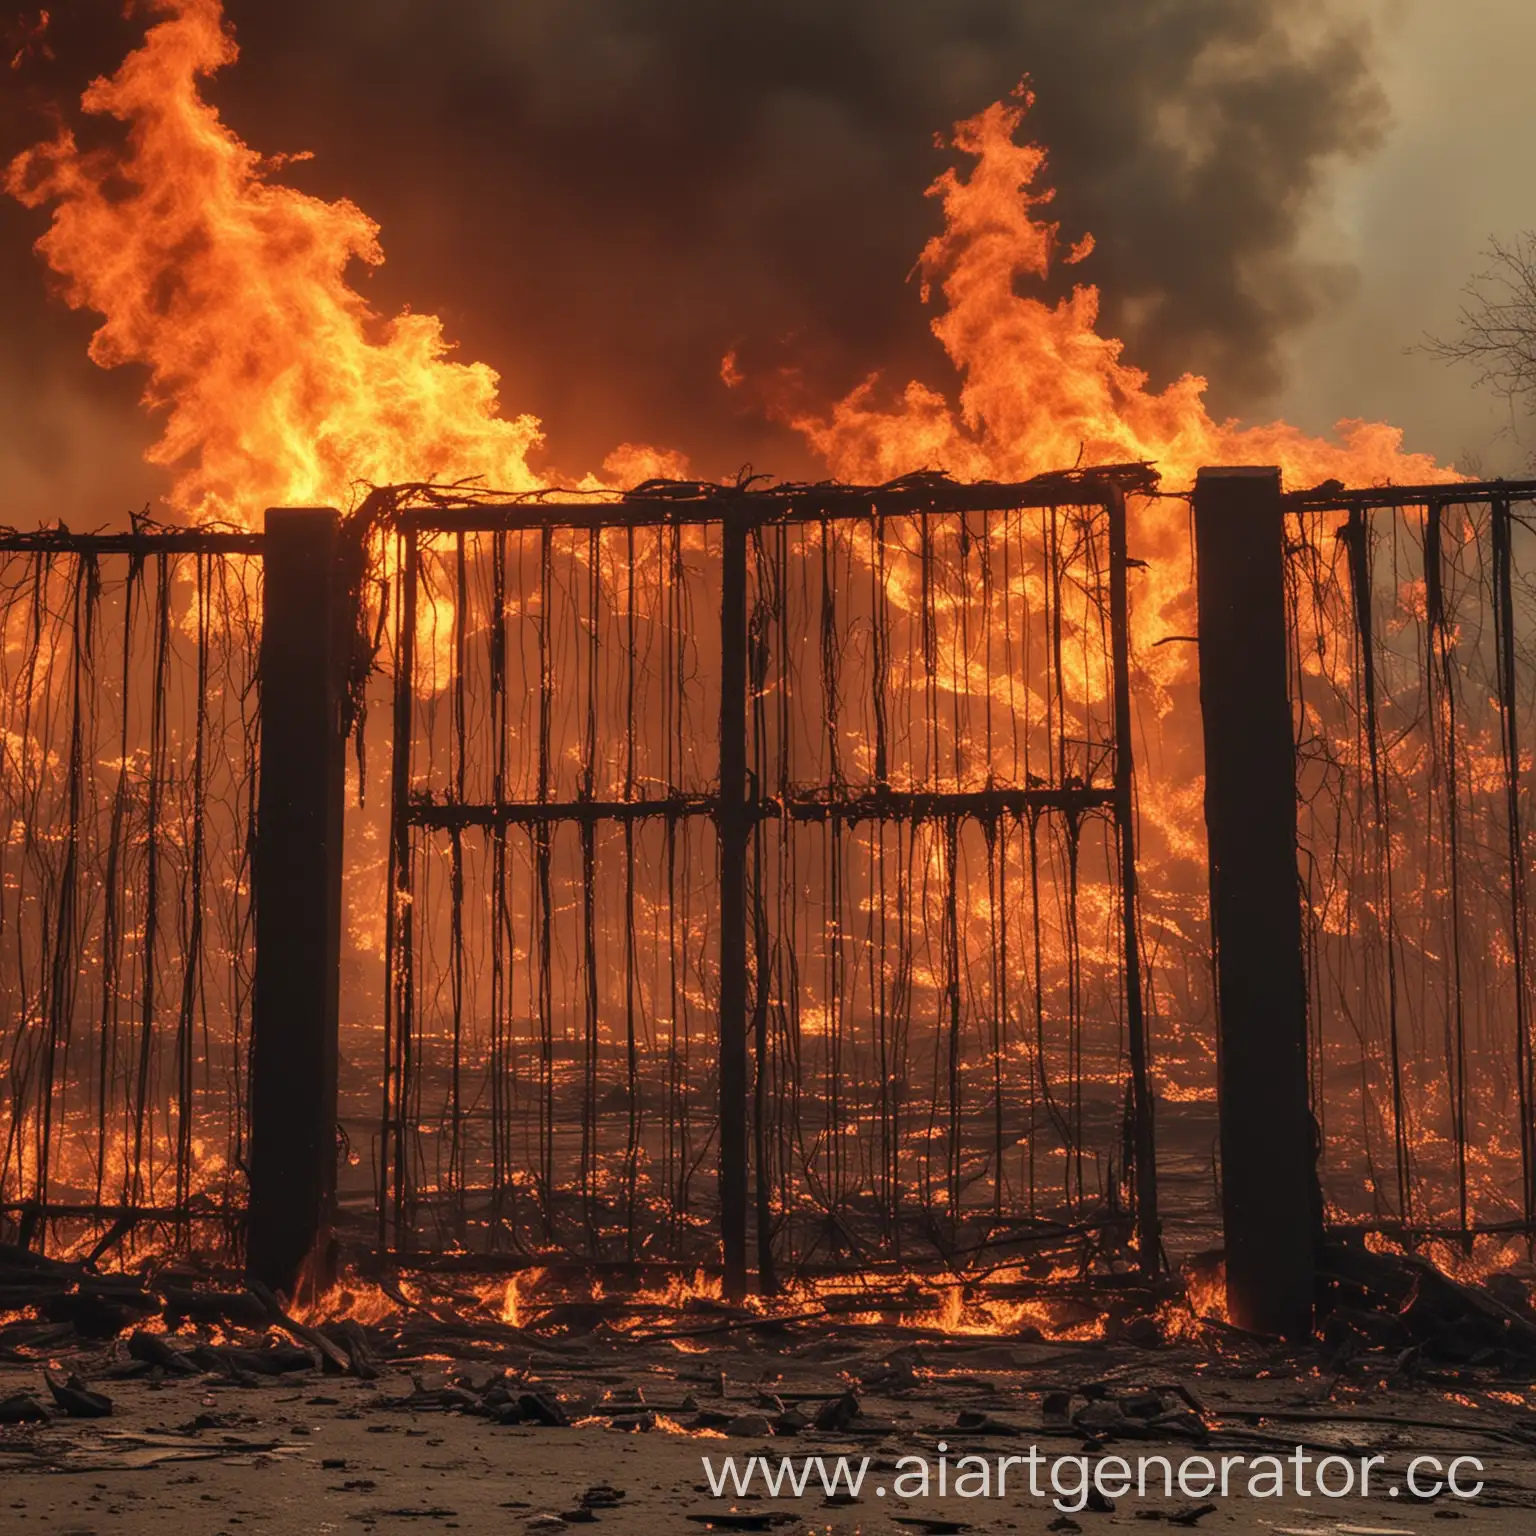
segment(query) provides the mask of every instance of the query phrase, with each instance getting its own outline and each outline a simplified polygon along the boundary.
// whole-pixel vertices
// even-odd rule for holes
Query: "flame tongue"
[[[872,378],[835,406],[828,417],[802,416],[794,423],[842,478],[879,481],[936,464],[967,477],[1021,478],[1065,465],[1153,460],[1169,488],[1187,488],[1200,464],[1279,463],[1292,486],[1334,478],[1355,484],[1437,482],[1458,478],[1427,455],[1403,453],[1400,430],[1377,424],[1342,422],[1340,443],[1313,438],[1283,423],[1246,429],[1212,420],[1202,403],[1206,380],[1187,374],[1160,393],[1148,391],[1146,374],[1121,361],[1122,343],[1097,333],[1099,290],[1083,284],[1054,306],[1015,291],[1020,282],[1045,280],[1055,258],[1072,264],[1092,252],[1089,238],[1057,258],[1059,226],[1035,216],[1054,194],[1030,190],[1046,158],[1040,147],[1014,140],[1032,100],[995,105],[957,127],[953,145],[976,161],[968,177],[949,171],[929,190],[943,202],[947,227],[923,251],[924,294],[937,281],[946,306],[932,327],[963,379],[957,406],[919,383],[909,384],[895,409],[878,407]]]
[[[69,131],[19,157],[7,170],[6,188],[30,207],[56,202],[52,226],[38,244],[72,304],[104,315],[90,352],[105,368],[131,362],[149,367],[148,403],[168,410],[165,430],[149,457],[177,471],[171,503],[194,520],[218,517],[244,522],[270,504],[348,504],[354,483],[481,477],[509,490],[539,484],[526,459],[542,437],[534,418],[498,416],[497,374],[485,364],[453,362],[437,317],[406,313],[382,324],[345,278],[351,261],[382,263],[375,224],[350,201],[327,202],[266,179],[283,161],[263,159],[227,127],[200,94],[200,81],[238,56],[217,0],[156,0],[161,20],[115,74],[90,86],[82,105],[128,124],[126,145],[115,151],[84,152]]]

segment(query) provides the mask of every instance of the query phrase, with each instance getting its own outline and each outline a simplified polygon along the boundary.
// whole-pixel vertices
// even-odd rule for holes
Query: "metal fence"
[[[751,1241],[762,1276],[1105,1228],[1120,1236],[1138,1215],[1148,1263],[1156,1257],[1155,1185],[1135,909],[1122,483],[1106,474],[972,487],[926,477],[877,489],[652,487],[600,506],[436,499],[400,511],[393,536],[395,673],[389,1008],[379,1146],[381,1241],[386,1247],[680,1260],[716,1257],[741,1270]]]
[[[399,491],[353,525],[348,548],[373,547],[387,612],[363,615],[353,684],[382,638],[393,707],[372,717],[391,752],[383,1005],[355,1007],[345,1035],[345,1117],[373,1236],[384,1250],[540,1260],[716,1262],[774,1277],[1074,1242],[1159,1249],[1134,835],[1125,499],[1146,477],[1101,472],[970,487],[927,476],[878,488],[657,486],[589,502]],[[0,534],[0,1219],[27,1242],[240,1247],[246,1204],[262,536],[143,527],[124,535]],[[1536,1231],[1536,1119],[1529,881],[1536,704],[1536,484],[1292,494],[1287,553],[1314,1106],[1332,1215],[1414,1233]],[[1175,960],[1203,975],[1210,952],[1194,938]],[[363,854],[348,853],[356,911]]]
[[[119,536],[0,533],[0,1212],[23,1241],[164,1243],[238,1247],[243,1198],[247,1048],[252,960],[248,850],[254,810],[256,640],[261,598],[259,537],[143,527]]]
[[[1531,1046],[1533,1015],[1529,872],[1536,851],[1531,756],[1536,731],[1536,485],[1495,482],[1416,489],[1306,493],[1289,497],[1289,557],[1304,901],[1308,922],[1314,1105],[1323,1132],[1323,1180],[1334,1217],[1414,1232],[1536,1231],[1536,1147]]]

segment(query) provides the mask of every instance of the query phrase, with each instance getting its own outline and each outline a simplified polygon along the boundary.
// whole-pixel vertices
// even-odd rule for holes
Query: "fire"
[[[145,403],[166,416],[150,459],[175,471],[171,503],[189,519],[249,522],[267,504],[351,504],[357,484],[478,478],[503,490],[530,490],[543,482],[529,460],[543,440],[536,418],[501,415],[496,372],[484,363],[456,361],[437,316],[407,312],[382,320],[348,279],[354,263],[373,268],[384,262],[378,227],[355,203],[317,199],[275,179],[298,155],[262,155],[245,144],[202,96],[202,82],[239,56],[219,0],[151,0],[160,19],[114,75],[91,84],[82,107],[126,125],[120,148],[85,151],[68,128],[11,163],[5,187],[29,207],[53,206],[52,225],[37,244],[71,305],[103,315],[90,355],[105,368],[135,363],[148,369]],[[942,202],[946,226],[921,253],[925,297],[939,289],[945,308],[932,327],[963,379],[955,403],[914,382],[891,408],[880,406],[873,378],[822,415],[800,412],[794,421],[838,476],[875,481],[938,464],[957,476],[1017,478],[1074,463],[1155,460],[1169,487],[1187,486],[1201,463],[1280,463],[1293,485],[1335,477],[1354,483],[1451,478],[1428,456],[1403,452],[1400,431],[1377,423],[1343,422],[1338,443],[1311,438],[1284,423],[1245,428],[1211,419],[1202,402],[1205,381],[1189,374],[1158,394],[1097,328],[1098,289],[1084,283],[1055,305],[1015,290],[1092,254],[1091,236],[1063,249],[1059,224],[1041,216],[1053,193],[1034,189],[1046,152],[1016,137],[1033,98],[994,105],[955,128],[953,146],[976,162],[968,177],[950,170],[929,191]],[[610,483],[687,471],[682,454],[622,443],[603,467]],[[726,387],[742,380],[733,355],[721,367]]]
[[[34,57],[52,60],[55,56],[47,38],[51,18],[48,9],[40,9],[29,18],[25,15],[20,16],[4,27],[4,45],[6,61],[11,71],[19,71],[28,60]]]
[[[375,223],[350,201],[325,202],[272,179],[294,156],[265,157],[245,145],[201,96],[201,82],[238,57],[218,0],[152,0],[160,20],[112,77],[95,81],[83,97],[84,109],[127,126],[122,149],[86,152],[69,129],[15,159],[6,175],[6,189],[31,208],[54,204],[51,227],[38,244],[70,304],[105,316],[91,343],[91,357],[104,368],[137,363],[148,370],[145,404],[165,414],[164,432],[148,457],[175,470],[171,504],[191,520],[251,524],[268,505],[350,505],[355,484],[480,477],[501,488],[522,491],[540,483],[527,460],[542,438],[533,417],[499,415],[496,372],[485,364],[455,362],[438,317],[407,312],[382,322],[347,279],[352,262],[375,268],[384,260]]]
[[[1016,139],[1034,97],[1022,89],[1016,102],[995,104],[955,128],[952,146],[976,161],[968,177],[950,169],[928,191],[942,202],[946,228],[928,242],[920,258],[925,301],[937,286],[945,307],[931,327],[963,380],[955,403],[916,381],[908,384],[896,405],[882,409],[872,377],[822,417],[801,412],[794,421],[838,476],[876,482],[936,464],[961,477],[1015,479],[1076,464],[1154,461],[1167,489],[1187,489],[1201,464],[1279,464],[1293,488],[1335,477],[1350,484],[1434,482],[1458,478],[1427,455],[1404,452],[1399,429],[1360,421],[1341,422],[1339,443],[1313,438],[1282,422],[1251,428],[1213,420],[1202,401],[1207,381],[1189,373],[1161,392],[1150,391],[1146,374],[1122,360],[1123,343],[1098,333],[1099,290],[1083,283],[1055,305],[1016,290],[1048,279],[1055,263],[1079,264],[1093,253],[1091,235],[1062,250],[1060,225],[1038,214],[1054,197],[1051,189],[1032,190],[1047,158],[1041,146]]]
[[[1055,192],[1035,185],[1047,161],[1044,148],[1017,138],[1034,98],[1022,87],[1015,102],[994,104],[955,128],[952,146],[975,161],[968,176],[950,169],[928,191],[942,203],[946,223],[919,257],[925,303],[939,293],[944,308],[931,325],[960,378],[955,401],[913,380],[894,404],[881,406],[874,376],[822,415],[799,411],[791,419],[837,476],[878,482],[937,464],[965,478],[1019,479],[1068,465],[1152,461],[1166,490],[1187,490],[1202,464],[1277,464],[1293,489],[1335,479],[1354,485],[1445,482],[1460,477],[1427,455],[1403,451],[1401,430],[1379,423],[1341,421],[1337,443],[1314,438],[1283,422],[1251,427],[1213,420],[1203,402],[1207,381],[1189,373],[1161,392],[1150,391],[1146,373],[1123,360],[1123,343],[1098,332],[1099,291],[1085,282],[1053,305],[1027,291],[1045,283],[1057,262],[1072,266],[1092,256],[1091,235],[1063,249],[1060,224],[1043,216]],[[1149,764],[1143,804],[1169,861],[1203,859],[1203,838],[1191,838],[1201,780],[1178,737],[1164,743],[1159,726],[1175,708],[1171,690],[1194,682],[1193,647],[1159,642],[1194,632],[1187,511],[1180,501],[1151,499],[1132,505],[1132,548],[1146,566],[1134,590],[1131,616],[1138,713],[1169,758]]]
[[[968,175],[950,169],[928,190],[942,205],[945,223],[920,256],[924,301],[943,301],[932,328],[960,377],[954,401],[919,382],[909,382],[895,402],[883,405],[873,376],[823,414],[799,411],[790,418],[838,477],[877,482],[937,464],[964,478],[1018,479],[1065,466],[1151,460],[1169,491],[1187,490],[1202,464],[1277,464],[1291,489],[1336,479],[1350,485],[1447,482],[1460,477],[1428,455],[1404,451],[1400,430],[1381,423],[1341,421],[1336,442],[1314,438],[1283,422],[1248,427],[1213,419],[1204,405],[1205,380],[1189,373],[1160,392],[1149,389],[1147,375],[1124,360],[1122,342],[1098,332],[1099,291],[1085,282],[1054,305],[1028,291],[1044,285],[1058,263],[1073,266],[1092,257],[1091,235],[1064,246],[1059,224],[1044,215],[1055,193],[1037,184],[1046,163],[1045,149],[1018,138],[1034,96],[1022,88],[1013,102],[996,104],[956,126],[951,145],[974,162]],[[1170,720],[1176,709],[1193,720],[1194,647],[1165,640],[1193,634],[1195,620],[1187,509],[1180,500],[1153,498],[1132,502],[1132,552],[1145,564],[1133,587],[1131,618],[1138,735],[1149,743],[1149,759],[1140,765],[1148,918],[1177,926],[1180,908],[1192,902],[1203,924],[1203,836],[1198,833],[1202,774],[1191,733]],[[1174,1083],[1184,1098],[1203,1096],[1199,1085]],[[1160,913],[1160,896],[1177,898]]]
[[[53,210],[38,247],[70,304],[103,316],[90,353],[104,368],[132,364],[147,369],[146,403],[165,417],[151,460],[174,471],[171,504],[185,518],[251,524],[268,504],[352,504],[359,483],[478,480],[510,492],[540,488],[541,425],[530,415],[503,415],[493,368],[456,360],[438,317],[408,312],[384,320],[351,283],[354,268],[383,262],[379,227],[353,202],[316,199],[278,179],[293,156],[265,156],[244,144],[203,97],[203,82],[238,56],[219,0],[150,0],[158,20],[114,75],[91,85],[84,110],[124,126],[118,147],[86,151],[67,129],[12,162],[4,185],[28,207]],[[1032,98],[1026,93],[957,125],[952,146],[973,163],[933,184],[945,224],[921,254],[925,297],[942,301],[933,329],[959,376],[953,400],[916,381],[886,404],[875,378],[820,411],[793,412],[794,423],[838,477],[876,482],[937,464],[958,477],[1016,479],[1070,465],[1152,460],[1172,491],[1188,488],[1200,464],[1279,464],[1293,488],[1332,478],[1353,484],[1454,481],[1455,471],[1404,449],[1400,431],[1380,423],[1341,422],[1337,440],[1315,439],[1282,422],[1246,427],[1208,414],[1204,380],[1189,374],[1159,392],[1098,327],[1099,290],[1084,282],[1056,303],[1031,294],[1056,268],[1090,261],[1091,237],[1065,243],[1040,181],[1046,152],[1019,138]],[[1193,678],[1193,648],[1159,643],[1192,632],[1187,512],[1179,501],[1148,499],[1134,508],[1133,553],[1142,560],[1131,612],[1143,733],[1163,754],[1140,765],[1149,915],[1176,930],[1158,900],[1180,886],[1174,865],[1203,881],[1199,774],[1186,733],[1157,731]],[[927,1325],[962,1331],[1052,1324],[1032,1301],[1003,1311],[949,1288]],[[623,442],[587,486],[688,473],[683,454]],[[445,656],[453,635],[453,600],[441,594],[427,601],[422,644]],[[514,1327],[531,1304],[531,1285],[511,1280],[482,1299]],[[668,1304],[719,1295],[719,1283],[702,1277],[670,1287]],[[894,599],[916,591],[914,573],[895,558],[886,577]],[[351,1314],[390,1304],[382,1293],[361,1288],[341,1305]],[[979,933],[992,919],[990,899],[978,893],[967,917]],[[1084,910],[1111,907],[1109,886],[1083,889]],[[1163,1085],[1167,1099],[1209,1097],[1199,1083]],[[1108,689],[1102,669],[1073,683],[1095,698]],[[720,365],[723,388],[743,382],[734,352]],[[987,686],[973,651],[965,660],[968,688]],[[1213,1312],[1215,1291],[1201,1291],[1196,1312]],[[932,849],[934,887],[943,886],[938,847]],[[816,1033],[815,1006],[806,1008],[806,1033]]]

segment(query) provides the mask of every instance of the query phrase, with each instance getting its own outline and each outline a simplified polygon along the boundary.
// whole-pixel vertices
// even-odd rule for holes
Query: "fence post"
[[[721,679],[718,836],[720,853],[719,1182],[721,1235],[725,1293],[730,1300],[739,1300],[747,1290],[748,1147],[747,988],[747,866],[751,824],[747,812],[747,526],[740,508],[727,505],[722,522]]]
[[[1205,752],[1205,801],[1218,1010],[1219,1116],[1228,1306],[1234,1323],[1256,1331],[1301,1338],[1311,1331],[1319,1216],[1308,1085],[1306,999],[1298,868],[1294,742],[1287,665],[1288,630],[1284,578],[1284,511],[1277,468],[1202,468],[1194,491],[1200,680]]]
[[[335,1192],[344,747],[341,731],[341,637],[334,577],[341,517],[331,508],[274,508],[266,512],[260,682],[260,769],[254,860],[256,907],[250,1110],[250,1148],[247,1270],[254,1279],[291,1295],[302,1276],[320,1285],[328,1279],[328,1238]]]

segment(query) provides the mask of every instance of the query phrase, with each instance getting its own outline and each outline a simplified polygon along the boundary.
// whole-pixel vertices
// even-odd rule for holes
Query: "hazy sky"
[[[1336,175],[1327,206],[1318,208],[1311,233],[1313,243],[1343,256],[1356,269],[1353,293],[1344,303],[1293,336],[1288,350],[1289,383],[1276,402],[1278,413],[1317,430],[1346,415],[1390,420],[1407,430],[1409,444],[1458,462],[1480,462],[1483,474],[1529,473],[1536,442],[1536,422],[1513,434],[1508,409],[1472,384],[1471,373],[1407,351],[1423,334],[1454,334],[1462,290],[1490,236],[1510,237],[1521,229],[1536,229],[1536,4],[1529,0],[1409,0],[1393,6],[1378,34],[1377,74],[1390,103],[1393,124],[1379,152]]]
[[[801,363],[820,388],[840,394],[869,366],[949,384],[907,273],[937,214],[923,187],[946,162],[931,137],[1031,72],[1068,235],[1092,228],[1101,245],[1083,275],[1105,287],[1107,312],[1160,382],[1185,365],[1212,374],[1214,408],[1255,420],[1282,414],[1315,431],[1351,415],[1398,422],[1412,447],[1495,473],[1523,468],[1534,444],[1512,439],[1506,414],[1466,376],[1406,350],[1426,332],[1448,332],[1486,239],[1536,225],[1536,0],[974,0],[743,0],[725,12],[702,0],[230,0],[246,57],[214,88],[231,121],[262,150],[316,149],[295,179],[323,196],[351,195],[381,221],[388,264],[368,290],[380,308],[439,309],[464,350],[504,372],[506,408],[542,414],[560,466],[584,469],[623,437],[692,449],[701,471],[724,474],[748,457],[767,471],[806,473],[797,442],[721,395],[717,359],[737,343],[762,367]],[[27,248],[43,220],[7,202],[0,224],[0,521],[99,523],[154,498],[165,480],[139,460],[156,431],[137,406],[138,377],[97,371],[83,357],[91,321],[46,298],[43,270]],[[116,0],[65,0],[54,7],[58,60],[0,78],[0,149],[36,138],[40,92],[73,103],[91,73],[113,67],[135,35]],[[1314,61],[1284,55],[1275,30],[1316,15],[1375,25],[1371,46],[1350,35]],[[1183,112],[1215,144],[1212,175],[1154,156],[1149,126]],[[1202,51],[1238,50],[1263,89],[1234,89],[1193,63]],[[591,300],[567,305],[559,285],[577,274]],[[1353,277],[1319,283],[1315,274],[1343,262]],[[641,130],[633,102],[664,105]]]

